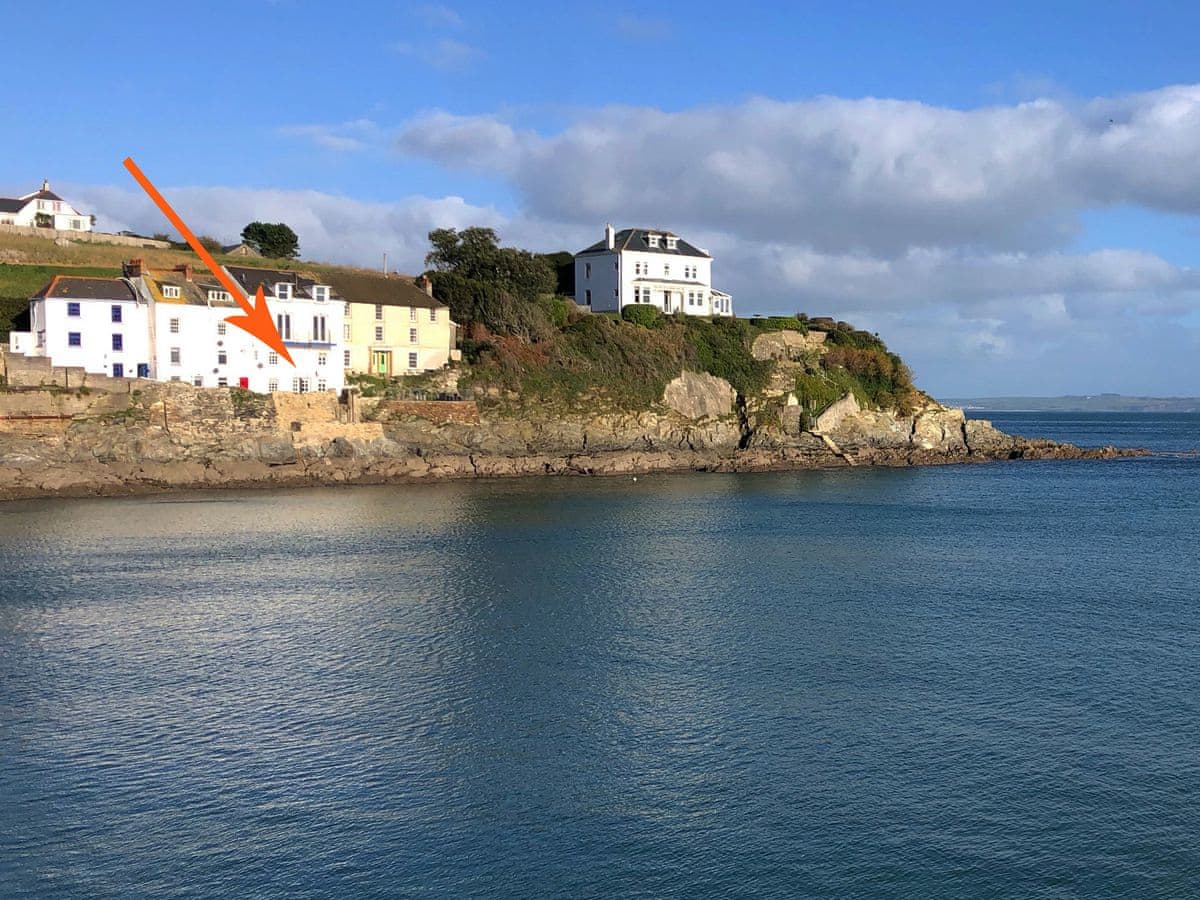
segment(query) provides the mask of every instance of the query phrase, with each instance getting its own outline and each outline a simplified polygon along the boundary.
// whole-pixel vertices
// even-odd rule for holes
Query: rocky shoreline
[[[504,398],[451,402],[388,401],[320,394],[260,396],[226,389],[199,389],[176,383],[143,382],[126,392],[42,387],[0,393],[0,500],[139,494],[173,490],[426,482],[434,480],[544,476],[607,476],[678,472],[728,473],[878,466],[940,465],[1004,460],[1111,459],[1143,452],[1113,448],[1083,449],[1052,441],[1010,436],[931,400],[910,415],[864,409],[849,394],[812,419],[784,392],[747,403],[724,380],[686,371],[669,384],[653,410],[628,411],[582,402],[556,408],[531,404],[516,406]]]

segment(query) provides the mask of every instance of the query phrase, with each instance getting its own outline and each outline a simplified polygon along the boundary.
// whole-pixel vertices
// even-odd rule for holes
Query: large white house
[[[44,180],[41,189],[17,198],[0,198],[0,225],[12,225],[28,227],[40,226],[65,231],[92,231],[94,217],[80,212],[58,195],[50,190],[49,182]]]
[[[235,301],[211,274],[197,275],[187,264],[168,271],[150,271],[137,261],[125,264],[122,278],[91,278],[58,275],[29,302],[30,331],[10,333],[10,350],[30,356],[51,358],[55,366],[77,366],[92,374],[187,382],[199,387],[242,387],[258,392],[341,391],[345,380],[342,343],[344,302],[329,287],[292,272],[230,267],[226,270],[252,298],[261,283],[281,336],[295,363],[293,367],[254,337],[224,320],[240,311]]]
[[[668,231],[655,229],[625,229],[617,232],[608,224],[604,239],[576,254],[575,259],[576,302],[598,312],[619,311],[630,304],[651,304],[665,313],[682,313],[704,316],[733,316],[732,296],[712,288],[711,270],[712,260],[709,254]]]

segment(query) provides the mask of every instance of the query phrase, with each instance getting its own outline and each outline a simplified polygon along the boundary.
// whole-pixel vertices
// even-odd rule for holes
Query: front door
[[[372,356],[372,374],[385,377],[391,376],[391,351],[373,351]]]
[[[672,295],[670,291],[664,291],[664,313],[671,313],[671,299]]]

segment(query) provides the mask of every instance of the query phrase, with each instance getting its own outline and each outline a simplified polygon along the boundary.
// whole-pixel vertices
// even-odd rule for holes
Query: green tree
[[[543,257],[521,249],[500,247],[498,237],[494,229],[482,227],[468,227],[460,232],[453,228],[435,229],[428,234],[432,248],[426,257],[426,262],[435,272],[448,273],[492,285],[525,300],[535,300],[539,295],[555,293],[557,278],[554,267]]]
[[[298,235],[285,223],[268,223],[255,221],[247,225],[241,232],[241,240],[262,256],[270,258],[294,258],[299,256]]]
[[[52,215],[42,212],[35,213],[35,226],[40,227],[47,228],[52,226],[53,222]]]

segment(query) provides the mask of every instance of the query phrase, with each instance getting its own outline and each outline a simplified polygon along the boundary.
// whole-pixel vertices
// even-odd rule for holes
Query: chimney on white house
[[[431,281],[427,275],[422,275],[421,280],[421,288],[428,296],[433,297],[433,292]]]
[[[49,182],[46,178],[43,181],[41,191],[49,191]]]
[[[608,250],[613,250],[615,247],[615,231],[611,223],[606,225],[605,233],[606,237],[606,245]]]

